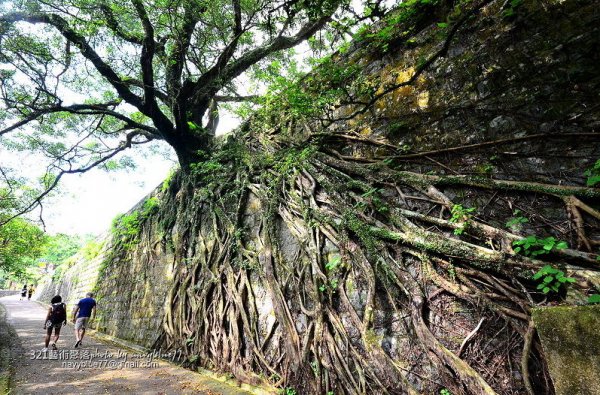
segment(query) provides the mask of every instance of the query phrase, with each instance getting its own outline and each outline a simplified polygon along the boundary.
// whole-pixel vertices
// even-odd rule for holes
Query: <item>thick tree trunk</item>
[[[192,165],[207,159],[210,155],[210,152],[214,136],[208,133],[203,131],[203,129],[199,129],[196,131],[191,131],[177,135],[166,140],[173,148],[175,151],[181,168],[185,173],[189,173]]]

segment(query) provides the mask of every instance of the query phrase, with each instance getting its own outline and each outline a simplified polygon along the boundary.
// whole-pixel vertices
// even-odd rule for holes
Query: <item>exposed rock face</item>
[[[134,232],[120,231],[102,266],[96,287],[103,313],[99,326],[108,333],[147,345],[181,350],[190,364],[231,372],[242,380],[269,382],[279,387],[293,387],[301,393],[438,393],[445,388],[454,394],[553,393],[540,345],[529,328],[530,308],[538,302],[571,300],[580,304],[593,289],[596,255],[592,248],[598,237],[600,189],[586,187],[584,171],[598,158],[599,10],[593,1],[568,1],[560,3],[487,1],[483,4],[411,1],[375,30],[361,33],[349,48],[322,64],[296,88],[282,93],[276,105],[258,113],[191,175],[178,175],[158,193],[160,205],[141,205]],[[547,263],[561,268],[578,283],[545,297],[530,276]],[[533,247],[518,255],[512,246],[526,235],[567,241],[571,249]],[[576,268],[590,268],[585,277]]]
[[[543,308],[534,310],[532,316],[538,330],[548,362],[549,369],[553,377],[556,393],[561,395],[590,394],[600,393],[600,375],[596,374],[600,371],[600,334],[597,330],[600,326],[600,306],[564,307]]]

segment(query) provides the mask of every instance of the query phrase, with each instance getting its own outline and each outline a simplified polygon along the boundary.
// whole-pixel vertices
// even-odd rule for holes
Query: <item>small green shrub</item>
[[[584,172],[584,175],[588,177],[586,183],[586,185],[592,187],[599,183],[600,183],[600,159],[598,159],[592,167]]]
[[[515,16],[518,9],[522,6],[523,2],[523,0],[510,0],[508,7],[503,11],[503,16],[507,18],[509,18]]]
[[[451,217],[449,220],[450,223],[457,223],[461,226],[453,231],[455,235],[459,235],[463,234],[465,229],[466,229],[471,218],[474,211],[475,213],[475,208],[466,208],[461,205],[453,205],[451,212]]]
[[[551,292],[558,293],[562,288],[567,286],[568,284],[576,282],[576,279],[569,277],[565,276],[564,272],[549,265],[546,265],[533,275],[533,279],[539,282],[537,289],[542,291],[545,295]]]
[[[150,197],[144,201],[144,203],[142,207],[141,215],[142,219],[145,219],[156,212],[157,212],[160,205],[160,200],[156,197]]]
[[[330,272],[333,271],[340,265],[341,261],[341,257],[339,256],[335,256],[326,263],[325,266],[326,270]]]
[[[515,229],[517,230],[521,229],[522,225],[529,222],[528,218],[525,217],[521,215],[521,211],[516,209],[513,213],[513,217],[510,218],[506,223],[506,227],[511,229]]]
[[[358,41],[367,40],[371,46],[385,53],[389,50],[389,44],[393,41],[400,38],[410,37],[413,30],[418,21],[431,10],[432,7],[438,4],[439,0],[406,0],[398,4],[397,10],[391,13],[382,21],[380,26],[376,31],[372,31],[366,26],[358,30],[354,38]]]
[[[339,283],[338,279],[333,278],[335,279],[331,279],[326,283],[325,283],[318,287],[321,292],[331,291],[333,293],[335,293],[338,287]]]
[[[523,239],[515,241],[513,243],[515,253],[520,253],[532,257],[536,257],[540,255],[546,254],[554,250],[566,249],[569,245],[564,241],[557,240],[553,237],[548,237],[543,239],[539,238],[534,235],[530,235]]]
[[[97,242],[94,240],[89,240],[82,248],[82,252],[86,260],[91,260],[98,256],[101,250],[104,245],[104,242]]]
[[[113,238],[119,242],[123,247],[128,248],[132,247],[139,242],[139,235],[142,228],[142,223],[159,210],[160,200],[156,197],[150,197],[144,201],[141,208],[128,214],[120,214],[114,218],[111,227],[111,231]]]
[[[590,304],[600,304],[600,294],[593,294],[588,297],[587,303]]]
[[[138,211],[135,211],[130,214],[123,214],[119,215],[113,220],[111,230],[115,238],[120,238],[120,239],[137,236],[139,231],[140,221],[140,216]]]
[[[161,187],[161,192],[164,193],[168,190],[171,184],[176,173],[176,169],[171,169],[169,173],[165,179],[164,179],[162,184]]]

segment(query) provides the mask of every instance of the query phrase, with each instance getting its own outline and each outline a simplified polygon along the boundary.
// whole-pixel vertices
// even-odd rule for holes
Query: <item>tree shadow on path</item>
[[[74,349],[75,339],[73,325],[68,325],[62,328],[58,344],[58,351],[43,352],[45,331],[43,327],[46,311],[44,307],[34,301],[20,300],[17,295],[0,298],[7,311],[7,320],[19,337],[12,337],[12,366],[15,374],[11,382],[12,394],[104,394],[108,393],[147,394],[223,394],[228,395],[249,393],[233,386],[173,365],[163,361],[141,356],[130,351],[107,344],[87,335],[84,339],[83,345]]]

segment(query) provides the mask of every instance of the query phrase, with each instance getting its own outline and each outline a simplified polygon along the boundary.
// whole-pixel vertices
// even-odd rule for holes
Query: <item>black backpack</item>
[[[65,321],[66,321],[66,307],[64,303],[54,303],[56,304],[52,304],[50,317],[50,321],[54,324],[59,324]]]

